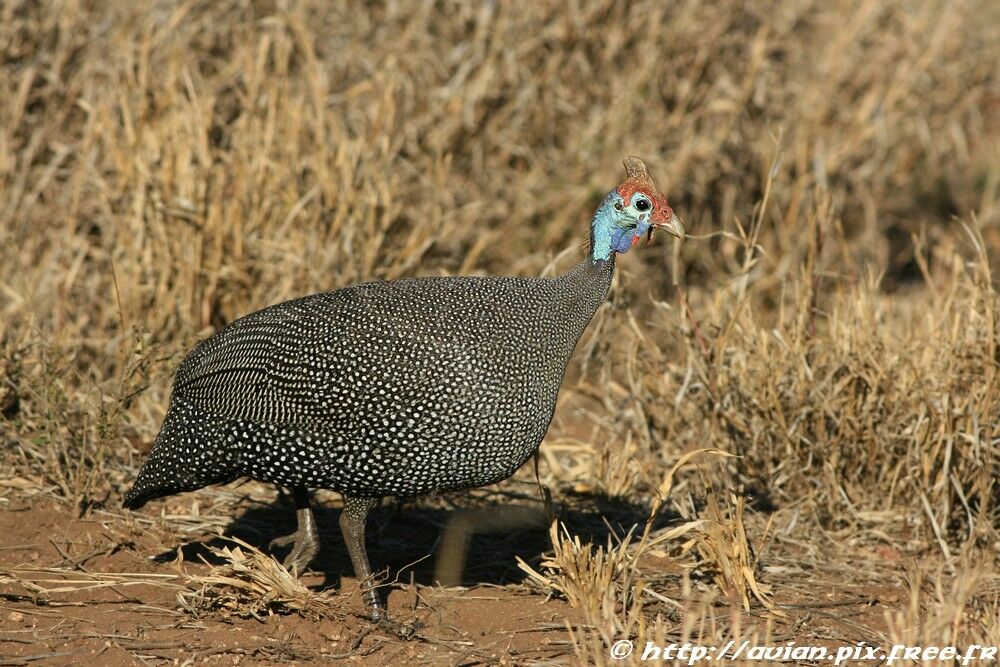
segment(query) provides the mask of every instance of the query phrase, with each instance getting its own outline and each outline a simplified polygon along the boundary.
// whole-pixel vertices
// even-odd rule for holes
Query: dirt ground
[[[404,508],[384,505],[373,517],[369,550],[374,562],[386,564],[395,583],[387,592],[391,615],[414,632],[405,640],[367,622],[336,526],[337,510],[330,501],[317,513],[325,548],[303,580],[311,589],[341,588],[342,617],[319,619],[293,613],[244,618],[221,610],[194,615],[178,605],[179,572],[197,574],[209,571],[213,559],[208,547],[225,543],[218,533],[237,536],[263,549],[271,538],[291,529],[292,512],[283,498],[267,503],[244,491],[267,492],[251,483],[232,491],[244,493],[228,517],[213,513],[220,509],[210,490],[155,504],[133,517],[108,505],[81,510],[39,495],[9,494],[0,505],[0,577],[14,573],[21,581],[0,586],[0,665],[59,665],[262,664],[325,661],[337,658],[363,665],[414,663],[449,665],[574,663],[572,640],[566,629],[581,622],[580,613],[562,600],[545,596],[525,586],[513,559],[516,553],[532,563],[547,546],[543,527],[473,537],[462,587],[433,586],[433,558],[446,517],[460,511],[427,505]],[[775,601],[785,617],[754,608],[744,622],[773,625],[773,638],[833,645],[880,640],[886,612],[895,608],[908,595],[900,582],[902,555],[888,548],[876,554],[855,554],[868,565],[840,586],[829,586],[830,572],[809,573],[788,565],[778,552],[763,559],[769,580],[782,581]],[[670,600],[685,595],[675,560],[650,557],[643,570],[657,593]],[[738,612],[717,598],[707,618],[721,621]],[[661,612],[679,628],[684,610],[665,607]],[[874,555],[885,564],[877,572],[870,570]],[[41,593],[22,582],[30,582],[50,592]],[[846,553],[840,568],[851,569]],[[212,510],[198,514],[208,500]]]
[[[187,663],[252,664],[350,656],[361,664],[385,664],[416,660],[447,664],[470,664],[553,659],[569,651],[564,625],[576,616],[563,601],[542,599],[487,582],[449,591],[418,584],[393,587],[387,601],[395,618],[417,628],[415,637],[405,642],[365,621],[354,578],[346,576],[338,583],[338,571],[350,572],[346,555],[324,515],[326,548],[303,582],[312,587],[343,586],[344,619],[318,621],[294,615],[245,619],[215,613],[199,618],[177,611],[176,590],[147,584],[105,586],[49,596],[44,602],[27,592],[18,593],[4,587],[0,631],[0,664],[68,664],[101,659],[101,664],[118,665]],[[58,568],[63,572],[46,576],[50,585],[58,580],[87,581],[89,573],[176,574],[177,549],[185,552],[184,570],[196,571],[208,569],[196,560],[206,544],[220,539],[215,533],[177,535],[153,522],[123,518],[104,511],[81,513],[65,505],[42,501],[15,502],[0,512],[0,531],[5,537],[0,569],[36,570]],[[286,522],[280,509],[263,508],[259,520],[281,526]],[[389,548],[395,553],[418,553],[419,546]],[[372,555],[385,553],[376,546]]]

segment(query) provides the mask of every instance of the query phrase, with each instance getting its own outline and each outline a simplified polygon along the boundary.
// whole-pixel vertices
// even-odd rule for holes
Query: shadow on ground
[[[467,492],[431,499],[407,500],[386,500],[368,516],[367,550],[373,569],[382,572],[384,581],[421,584],[504,585],[520,582],[526,575],[517,566],[516,556],[537,567],[543,553],[551,549],[548,512],[538,498],[523,494]],[[596,546],[607,546],[608,538],[623,537],[633,525],[640,532],[650,512],[647,505],[609,500],[594,496],[572,495],[553,507],[556,516],[576,535]],[[270,540],[295,531],[295,508],[290,496],[283,493],[276,502],[243,509],[224,530],[225,536],[238,538],[267,552]],[[312,504],[320,535],[322,549],[309,568],[326,576],[321,588],[339,586],[341,574],[353,575],[353,569],[339,529],[340,507],[328,507],[314,500]],[[173,562],[179,547],[186,561],[205,561],[211,564],[221,564],[209,549],[231,545],[224,537],[206,536],[161,552],[154,559],[161,562]],[[665,512],[656,522],[656,529],[676,519]],[[274,552],[281,559],[287,551],[287,547]]]

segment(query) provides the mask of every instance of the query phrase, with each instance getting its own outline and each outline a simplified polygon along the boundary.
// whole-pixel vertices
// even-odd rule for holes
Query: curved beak
[[[683,225],[680,219],[675,212],[671,211],[671,216],[669,220],[665,222],[655,222],[651,224],[655,229],[665,231],[677,237],[682,239],[685,237],[685,233]]]

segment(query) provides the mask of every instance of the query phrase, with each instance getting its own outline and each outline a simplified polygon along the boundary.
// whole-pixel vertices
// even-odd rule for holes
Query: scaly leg
[[[298,529],[294,533],[272,540],[269,545],[269,549],[285,546],[294,542],[292,549],[283,562],[284,566],[296,576],[302,575],[319,550],[320,545],[316,523],[310,507],[309,497],[305,487],[293,487],[293,493],[296,509]]]
[[[375,589],[365,545],[365,526],[369,511],[379,504],[382,498],[361,498],[344,496],[344,508],[340,517],[340,523],[345,541],[356,575],[361,587],[363,601],[370,612],[372,621],[383,622],[387,620],[386,611]]]

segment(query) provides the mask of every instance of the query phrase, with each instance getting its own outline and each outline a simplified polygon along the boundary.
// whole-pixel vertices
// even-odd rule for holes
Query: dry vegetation
[[[1000,9],[988,0],[564,3],[107,2],[9,1],[0,5],[0,510],[49,502],[103,523],[112,552],[143,551],[132,542],[155,528],[165,550],[227,529],[235,504],[273,499],[260,485],[185,496],[136,520],[117,506],[165,412],[171,373],[191,343],[241,314],[283,299],[372,279],[466,273],[538,275],[576,262],[591,210],[620,176],[622,155],[642,155],[693,235],[682,244],[665,240],[622,258],[615,291],[582,340],[540,461],[559,513],[548,547],[521,552],[523,572],[501,586],[535,609],[546,594],[567,600],[575,619],[560,631],[564,653],[535,654],[529,659],[608,662],[607,643],[619,638],[766,642],[1000,644],[1000,487],[1000,350],[995,262],[1000,256]],[[150,564],[146,584],[165,571],[182,618],[295,612],[339,619],[338,599],[287,580],[247,544],[213,554],[213,566]],[[0,555],[0,615],[61,594],[128,583],[126,572],[82,575],[79,567],[32,568],[15,549]],[[512,660],[467,644],[446,645],[445,662]],[[528,468],[488,497],[534,494]],[[330,656],[283,645],[254,655],[263,660]],[[0,656],[35,650],[0,629]],[[478,582],[474,551],[456,581]],[[482,505],[484,495],[448,499],[451,506]],[[122,639],[133,654],[156,655],[156,648]],[[445,646],[429,625],[418,638]],[[429,581],[399,586],[420,597]],[[835,606],[853,595],[862,611]],[[364,652],[370,636],[346,646]],[[430,513],[442,500],[416,503]]]

